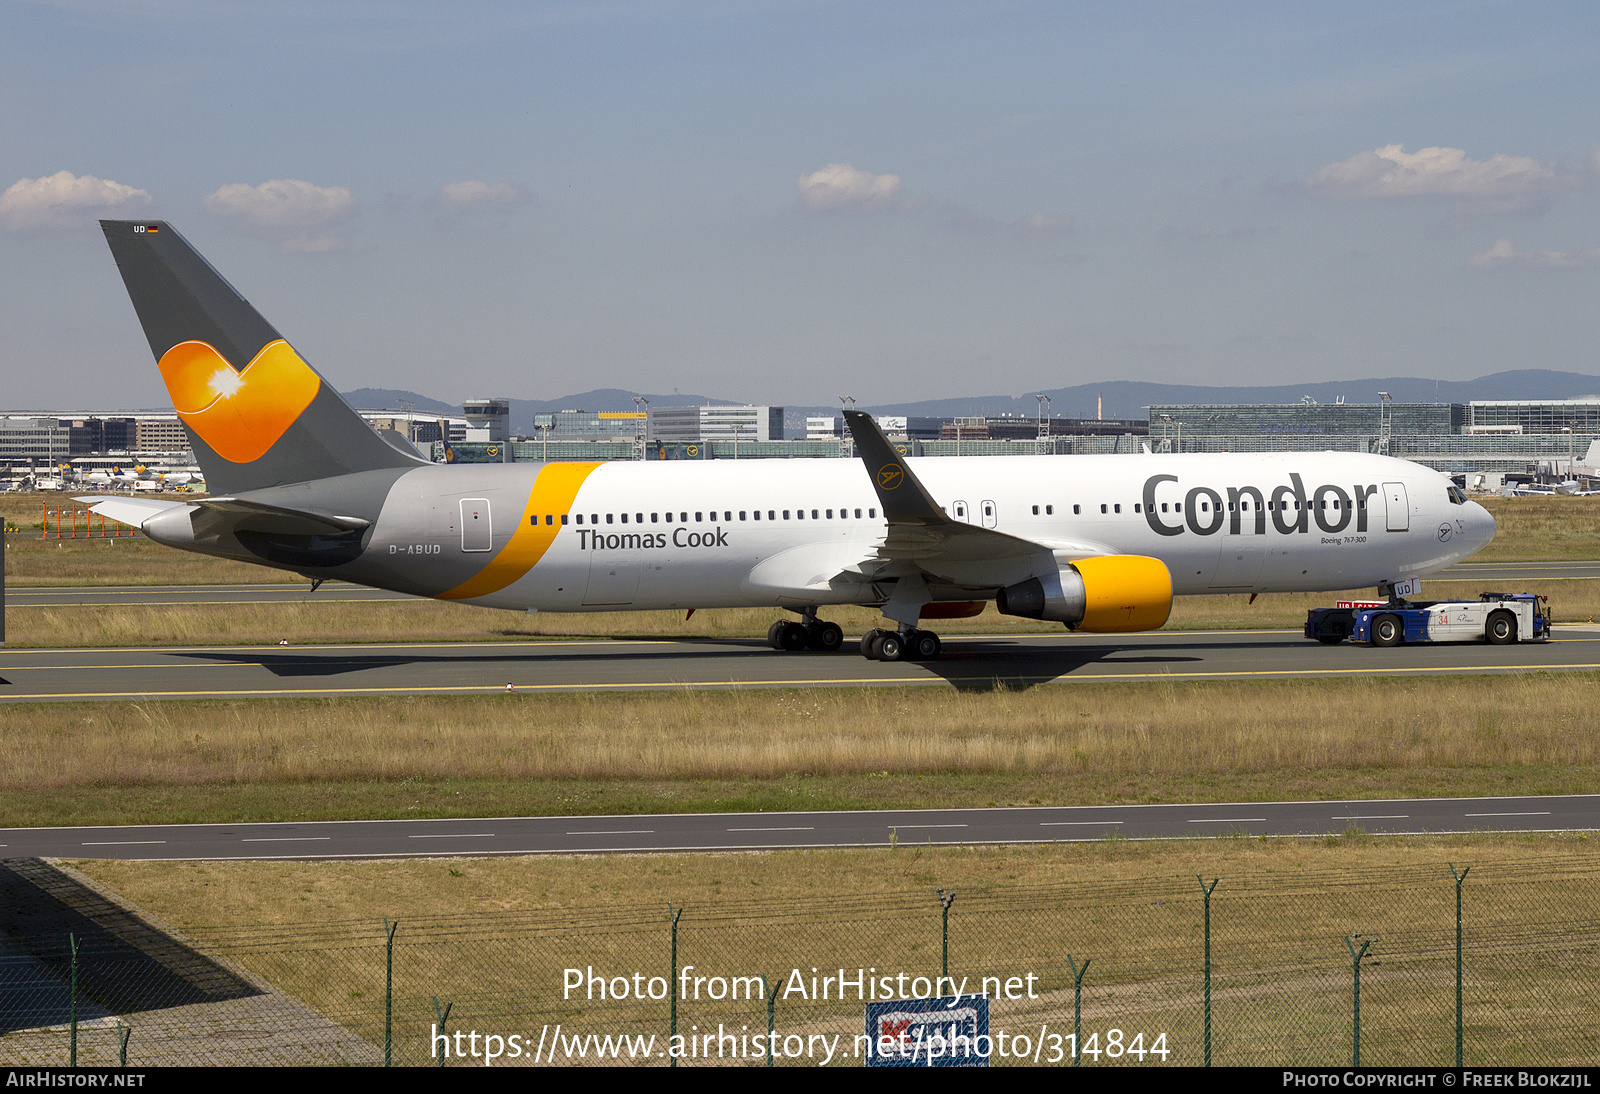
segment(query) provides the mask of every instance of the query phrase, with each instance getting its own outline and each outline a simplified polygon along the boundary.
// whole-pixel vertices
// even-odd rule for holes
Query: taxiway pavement
[[[603,690],[661,690],[890,685],[952,686],[962,689],[1023,688],[1049,683],[1211,679],[1264,679],[1600,670],[1600,625],[1557,625],[1553,641],[1497,646],[1484,644],[1408,645],[1385,649],[1345,644],[1327,647],[1289,631],[1159,632],[1109,637],[1056,633],[948,638],[938,661],[885,663],[863,659],[852,639],[838,653],[779,653],[757,639],[567,639],[536,641],[245,647],[0,649],[0,702],[64,700],[127,700],[423,694],[547,693]]]
[[[1507,832],[1590,831],[1600,829],[1600,795],[923,810],[581,816],[0,829],[0,858],[50,857],[167,860],[394,858],[641,852],[691,852],[804,848],[1071,842],[1239,836],[1317,836],[1357,829],[1373,834],[1443,834],[1482,831]]]

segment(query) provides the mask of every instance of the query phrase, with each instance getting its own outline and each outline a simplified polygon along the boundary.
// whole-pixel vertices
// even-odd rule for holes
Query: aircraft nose
[[[1478,551],[1487,546],[1493,539],[1497,531],[1497,525],[1491,513],[1477,502],[1468,502],[1469,511],[1467,536],[1473,552]]]

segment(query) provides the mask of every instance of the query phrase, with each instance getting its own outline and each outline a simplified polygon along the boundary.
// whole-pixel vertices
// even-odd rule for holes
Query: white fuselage
[[[604,463],[590,471],[569,501],[541,504],[535,482],[545,465],[481,465],[423,468],[404,474],[390,492],[355,580],[413,587],[432,569],[464,573],[463,564],[496,561],[506,580],[498,587],[474,586],[450,598],[494,607],[572,611],[882,602],[869,580],[839,581],[875,558],[887,532],[882,506],[862,463],[853,459],[763,459],[745,461]],[[1426,575],[1480,550],[1494,535],[1494,519],[1477,503],[1451,499],[1448,479],[1421,465],[1374,455],[1321,453],[921,458],[905,462],[949,516],[1039,544],[1057,563],[1100,554],[1146,554],[1167,564],[1175,594],[1352,589]],[[975,599],[1027,576],[1014,560],[936,592],[936,599]],[[524,571],[504,564],[526,548],[530,519],[547,540]]]

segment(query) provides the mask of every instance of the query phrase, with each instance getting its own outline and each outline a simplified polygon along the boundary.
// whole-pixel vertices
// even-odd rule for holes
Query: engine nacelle
[[[1079,559],[1055,574],[1031,579],[1003,589],[997,597],[997,607],[1002,613],[1065,623],[1069,629],[1095,633],[1118,633],[1151,630],[1161,627],[1170,615],[1172,599],[1172,578],[1164,563],[1152,557],[1128,555],[1114,555]]]

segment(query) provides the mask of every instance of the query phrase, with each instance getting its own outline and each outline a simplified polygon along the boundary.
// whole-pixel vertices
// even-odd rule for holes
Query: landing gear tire
[[[942,647],[941,640],[934,632],[922,630],[913,630],[908,637],[906,651],[908,657],[917,661],[933,660],[939,657]]]
[[[1373,645],[1381,647],[1393,647],[1401,643],[1404,637],[1404,631],[1398,617],[1386,614],[1376,617],[1371,623],[1371,640]]]
[[[778,641],[780,648],[787,652],[797,652],[805,650],[809,643],[809,635],[806,627],[796,622],[784,622],[779,625]]]
[[[895,662],[906,659],[906,646],[898,632],[880,632],[880,636],[875,643],[875,648],[878,660],[886,662]]]
[[[860,653],[869,660],[881,660],[877,644],[886,632],[874,629],[866,632],[860,642]]]
[[[787,624],[782,620],[778,620],[771,625],[767,633],[767,643],[772,649],[781,651],[784,648],[780,639],[780,633],[782,628]]]
[[[1516,643],[1517,638],[1517,621],[1511,614],[1504,612],[1492,613],[1487,622],[1486,633],[1487,640],[1490,644],[1501,645]]]
[[[844,637],[841,629],[835,622],[817,621],[808,628],[808,645],[811,649],[823,652],[835,652],[842,646]]]

